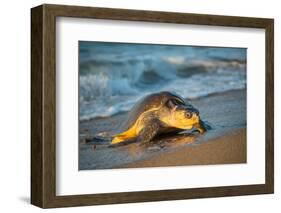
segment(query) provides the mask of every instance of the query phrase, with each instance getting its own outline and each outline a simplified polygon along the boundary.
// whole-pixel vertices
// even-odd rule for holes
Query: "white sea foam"
[[[88,119],[100,116],[110,116],[130,109],[136,101],[147,94],[162,91],[169,91],[177,93],[183,97],[188,98],[195,98],[215,93],[236,89],[241,89],[246,87],[246,50],[237,48],[214,48],[192,47],[179,47],[158,45],[151,47],[151,45],[130,45],[99,43],[100,42],[88,43],[80,45],[80,64],[79,68],[80,76],[79,80],[80,88],[79,94],[80,106],[80,120]]]

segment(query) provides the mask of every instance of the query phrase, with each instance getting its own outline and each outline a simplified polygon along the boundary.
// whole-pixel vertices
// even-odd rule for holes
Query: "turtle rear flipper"
[[[104,137],[97,135],[96,135],[89,137],[85,138],[85,142],[88,144],[93,144],[100,145],[108,143],[112,142],[111,141],[112,137]]]
[[[97,144],[95,145],[105,144],[111,142],[112,138],[111,134],[108,132],[99,132],[101,133],[93,134],[89,134],[85,136],[85,142],[91,144]]]
[[[123,140],[122,142],[116,143],[112,143],[112,142],[107,146],[110,148],[120,147],[123,146],[133,143],[137,142],[136,138],[132,138],[131,139]]]

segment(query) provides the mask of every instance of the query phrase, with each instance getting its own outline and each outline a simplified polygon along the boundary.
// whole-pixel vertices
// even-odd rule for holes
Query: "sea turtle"
[[[196,129],[201,133],[205,132],[208,127],[199,117],[199,111],[186,101],[178,95],[170,92],[159,92],[146,96],[136,103],[133,108],[129,112],[126,118],[122,124],[117,134],[114,134],[112,138],[111,144],[116,144],[124,142],[133,141],[141,142],[146,143],[150,142],[155,136],[164,133],[169,133],[173,132],[177,133],[185,130],[192,129]]]

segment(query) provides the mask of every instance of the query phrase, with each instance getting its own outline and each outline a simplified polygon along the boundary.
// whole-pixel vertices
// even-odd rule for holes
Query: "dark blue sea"
[[[212,47],[186,46],[174,45],[137,44],[79,41],[79,82],[80,86],[79,90],[80,120],[84,120],[99,117],[105,117],[129,110],[136,101],[148,94],[160,91],[169,91],[174,92],[185,98],[196,98],[236,89],[242,89],[246,87],[246,60],[247,52],[246,48]]]

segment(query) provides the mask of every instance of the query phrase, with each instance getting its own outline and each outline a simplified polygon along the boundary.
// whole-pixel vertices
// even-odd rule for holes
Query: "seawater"
[[[129,110],[137,100],[148,94],[160,91],[170,91],[176,93],[185,98],[196,98],[235,89],[242,89],[246,87],[246,64],[247,50],[244,48],[187,46],[173,45],[139,44],[118,43],[106,42],[97,42],[79,41],[79,94],[80,120],[84,120],[99,117],[105,117]]]

